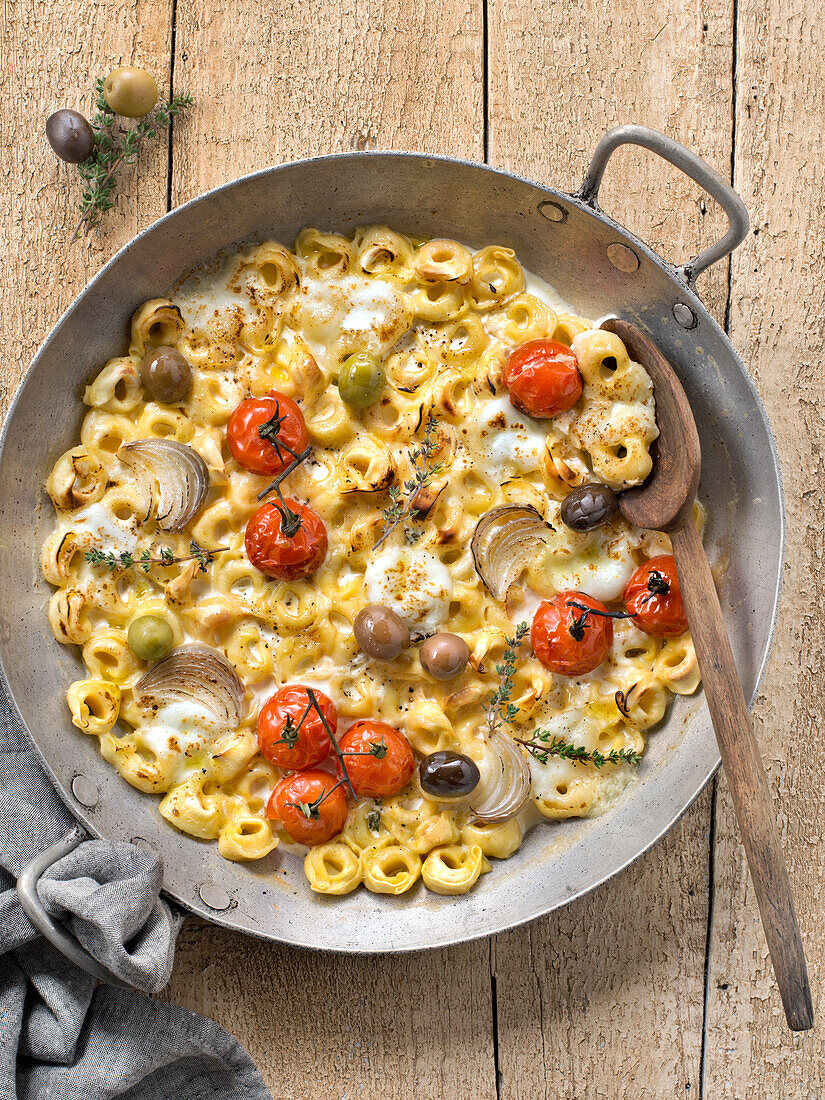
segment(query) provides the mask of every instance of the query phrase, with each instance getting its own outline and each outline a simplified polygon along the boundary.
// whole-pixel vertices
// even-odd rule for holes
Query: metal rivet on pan
[[[199,895],[203,903],[213,910],[220,911],[228,909],[232,903],[232,900],[228,893],[219,886],[211,884],[205,884],[199,887]]]
[[[100,795],[98,790],[94,783],[83,775],[76,775],[71,782],[71,789],[74,796],[80,804],[89,809],[93,808],[98,804]]]
[[[684,329],[689,330],[696,326],[697,322],[697,318],[689,306],[682,302],[676,302],[672,311],[675,320]]]
[[[626,273],[633,273],[639,268],[640,262],[636,253],[629,247],[621,243],[615,242],[607,246],[607,256],[613,266],[619,270]]]
[[[539,214],[548,220],[556,223],[560,223],[566,220],[568,215],[566,210],[559,204],[553,201],[547,200],[540,203],[537,208]]]

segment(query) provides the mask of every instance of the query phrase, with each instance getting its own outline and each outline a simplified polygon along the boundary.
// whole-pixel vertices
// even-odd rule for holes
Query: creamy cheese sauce
[[[541,421],[535,420],[521,413],[513,407],[507,394],[478,403],[479,408],[474,418],[460,427],[466,446],[480,469],[494,480],[501,480],[507,473],[532,471],[540,467],[547,440],[547,431]]]
[[[207,748],[215,738],[225,731],[215,716],[206,708],[189,700],[177,700],[163,706],[147,721],[136,730],[143,742],[159,757],[175,756],[179,754],[190,756],[197,750]]]
[[[61,516],[61,529],[87,533],[91,535],[96,545],[105,551],[132,552],[137,548],[139,538],[131,523],[120,523],[103,501]]]
[[[411,627],[423,631],[434,631],[447,621],[452,591],[452,583],[449,570],[433,555],[417,547],[386,547],[373,556],[365,572],[365,581],[370,604],[382,604],[391,608]]]

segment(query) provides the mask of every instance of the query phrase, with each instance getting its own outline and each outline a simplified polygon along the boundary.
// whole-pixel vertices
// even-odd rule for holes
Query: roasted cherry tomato
[[[255,473],[277,475],[299,454],[308,447],[308,434],[303,415],[295,402],[290,398],[273,390],[269,397],[250,397],[237,406],[230,416],[227,427],[227,441],[231,454],[241,466]]]
[[[283,580],[292,580],[308,577],[322,564],[326,555],[328,540],[326,528],[320,516],[310,508],[289,497],[282,501],[266,502],[249,520],[246,528],[245,543],[247,554],[253,565],[268,576]]]
[[[689,629],[674,559],[671,555],[661,555],[650,559],[635,571],[628,582],[624,591],[624,601],[628,611],[632,614],[634,623],[643,631],[655,637],[664,638],[679,636]]]
[[[394,794],[406,785],[415,771],[415,762],[410,744],[405,736],[389,724],[380,721],[362,720],[355,723],[339,740],[340,751],[345,754],[346,767],[355,792],[360,797],[380,798]]]
[[[323,721],[312,704],[306,687],[299,685],[288,685],[275,692],[260,710],[257,727],[259,748],[265,757],[281,768],[296,771],[316,766],[326,759],[331,750],[331,743]],[[337,722],[337,712],[331,700],[324,693],[312,689],[315,699],[334,735]]]
[[[319,769],[311,769],[291,774],[280,781],[274,789],[267,805],[267,816],[282,823],[288,833],[295,841],[311,846],[323,843],[339,833],[345,824],[348,812],[348,805],[344,785],[338,786],[336,777]]]
[[[535,613],[532,624],[531,641],[535,655],[544,666],[554,672],[568,676],[583,675],[592,671],[602,663],[610,649],[613,637],[613,624],[605,605],[585,594],[575,591],[564,591],[549,601],[542,601]],[[591,614],[582,608],[591,608],[604,614]],[[581,604],[581,608],[572,604]]]
[[[582,381],[576,357],[569,347],[550,339],[537,339],[521,344],[512,351],[504,368],[503,380],[509,391],[511,403],[518,409],[536,418],[551,418],[574,406],[582,394]]]

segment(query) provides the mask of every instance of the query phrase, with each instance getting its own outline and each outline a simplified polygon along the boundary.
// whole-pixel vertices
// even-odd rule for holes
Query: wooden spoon
[[[619,495],[619,510],[630,523],[643,528],[663,530],[670,534],[682,595],[706,695],[758,903],[775,974],[789,1027],[796,1032],[813,1028],[813,1009],[804,951],[766,779],[734,661],[713,578],[701,540],[692,519],[692,508],[700,476],[701,454],[698,434],[690,405],[675,372],[650,339],[632,323],[612,318],[600,327],[621,337],[632,359],[644,366],[653,381],[659,431],[653,472],[644,485]]]

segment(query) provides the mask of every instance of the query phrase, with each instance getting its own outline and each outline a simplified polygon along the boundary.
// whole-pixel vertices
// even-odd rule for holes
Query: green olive
[[[142,117],[154,108],[158,99],[158,89],[155,79],[145,70],[131,66],[125,66],[112,71],[106,78],[104,85],[104,96],[110,108],[118,115],[133,118]]]
[[[167,656],[173,648],[174,638],[172,629],[168,622],[159,616],[150,614],[138,617],[131,622],[128,632],[128,644],[135,656],[142,660],[149,661],[159,660]]]
[[[352,408],[363,409],[375,403],[383,392],[386,382],[385,370],[379,359],[367,352],[359,352],[351,355],[342,364],[338,379],[339,392],[343,401]]]
[[[175,348],[168,346],[160,346],[145,353],[141,363],[140,372],[141,382],[156,400],[167,404],[178,402],[184,399],[190,391],[192,383],[192,370],[186,358]]]

